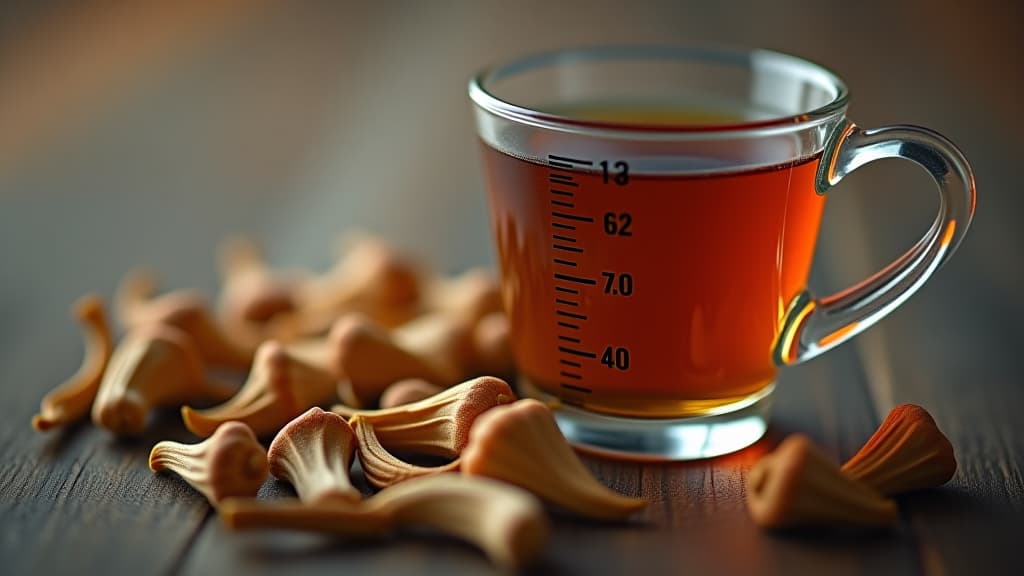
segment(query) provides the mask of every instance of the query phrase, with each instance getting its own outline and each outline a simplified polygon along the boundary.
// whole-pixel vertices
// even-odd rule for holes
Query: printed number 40
[[[608,367],[622,371],[628,370],[630,365],[630,357],[628,349],[623,347],[617,347],[607,346],[601,358],[601,363]]]

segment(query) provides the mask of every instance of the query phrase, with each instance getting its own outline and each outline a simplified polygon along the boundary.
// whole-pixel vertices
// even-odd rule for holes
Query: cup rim
[[[651,45],[598,46],[553,50],[526,56],[507,63],[486,68],[470,79],[468,89],[471,100],[481,109],[508,120],[545,128],[578,132],[596,132],[640,136],[713,138],[718,135],[740,136],[746,133],[761,135],[799,131],[827,123],[843,113],[849,102],[849,91],[845,83],[835,74],[823,66],[806,59],[773,50],[706,44],[680,45]],[[801,113],[747,122],[708,124],[654,124],[625,121],[586,120],[544,112],[512,103],[497,96],[487,87],[489,83],[541,66],[590,60],[637,59],[656,59],[701,60],[750,69],[754,64],[788,68],[834,88],[835,96],[826,104]]]

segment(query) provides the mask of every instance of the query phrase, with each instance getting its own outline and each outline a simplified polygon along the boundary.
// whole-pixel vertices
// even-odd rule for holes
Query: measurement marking
[[[587,222],[593,222],[594,220],[592,217],[575,215],[552,211],[551,215],[555,217],[564,218],[570,220],[580,221]]]
[[[571,187],[579,187],[578,183],[570,181],[556,180],[549,177],[549,182],[553,184],[566,186]],[[550,176],[555,176],[554,174]]]
[[[566,188],[580,189],[579,183],[575,181],[573,169],[582,166],[594,166],[593,161],[564,156],[548,155],[548,163],[551,168],[549,175],[550,191],[553,195],[568,198],[575,198],[575,192]],[[576,208],[574,201],[550,199],[551,206],[566,209],[565,213],[555,210],[551,212],[552,218],[572,221],[594,223],[594,217],[574,214],[567,212]],[[576,237],[553,233],[553,249],[576,254],[583,254],[585,249],[574,246],[578,241]],[[585,285],[597,285],[597,279],[558,273],[554,273],[554,279]],[[568,354],[588,358],[597,358],[596,353],[581,350],[564,346],[558,346],[559,351]],[[559,386],[568,390],[588,394],[593,391],[589,388],[562,381]],[[586,315],[568,312],[558,309],[555,314],[564,317],[584,321],[588,319]],[[555,296],[556,305],[575,307],[581,306],[578,301]],[[581,373],[565,370],[559,372],[563,378],[578,381],[584,378]],[[575,225],[552,221],[552,228],[573,232],[577,229]],[[579,289],[556,285],[556,293],[580,295]],[[581,338],[559,334],[557,340],[577,345],[581,343]],[[574,330],[581,330],[581,325],[556,319],[557,326]],[[559,358],[560,364],[571,368],[580,369],[582,363],[564,358]],[[572,260],[553,258],[554,263],[566,266],[578,267],[578,262]]]
[[[557,250],[561,250],[576,253],[583,253],[584,251],[582,248],[562,245],[558,244],[552,244],[553,248]]]
[[[556,155],[549,154],[549,160],[554,161],[567,162],[567,163],[584,165],[587,166],[592,166],[593,162],[591,161]]]
[[[580,350],[574,348],[570,348],[562,346],[558,346],[559,351],[569,354],[589,358],[595,358],[597,357],[596,353],[588,352]]]
[[[553,275],[556,279],[587,285],[596,285],[597,281],[593,279],[580,277],[569,275],[557,273]]]

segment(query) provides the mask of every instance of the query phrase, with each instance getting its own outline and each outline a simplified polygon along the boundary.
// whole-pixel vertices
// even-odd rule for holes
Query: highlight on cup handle
[[[915,163],[931,175],[937,185],[940,201],[938,214],[927,232],[911,249],[869,278],[847,289],[827,297],[817,298],[807,291],[800,294],[789,306],[773,352],[776,365],[789,365],[799,363],[819,355],[860,333],[880,320],[908,299],[949,259],[964,238],[973,217],[976,203],[976,193],[973,172],[961,151],[945,137],[926,128],[906,125],[897,125],[865,130],[845,120],[834,130],[825,149],[817,176],[816,187],[819,194],[824,194],[851,172],[864,165],[883,158],[902,158]]]

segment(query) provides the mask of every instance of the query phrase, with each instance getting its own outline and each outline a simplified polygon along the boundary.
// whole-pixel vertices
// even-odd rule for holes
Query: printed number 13
[[[598,163],[602,169],[603,182],[607,184],[612,180],[616,185],[623,186],[627,185],[629,181],[629,167],[627,163],[623,161],[617,161],[612,164],[606,160]]]

